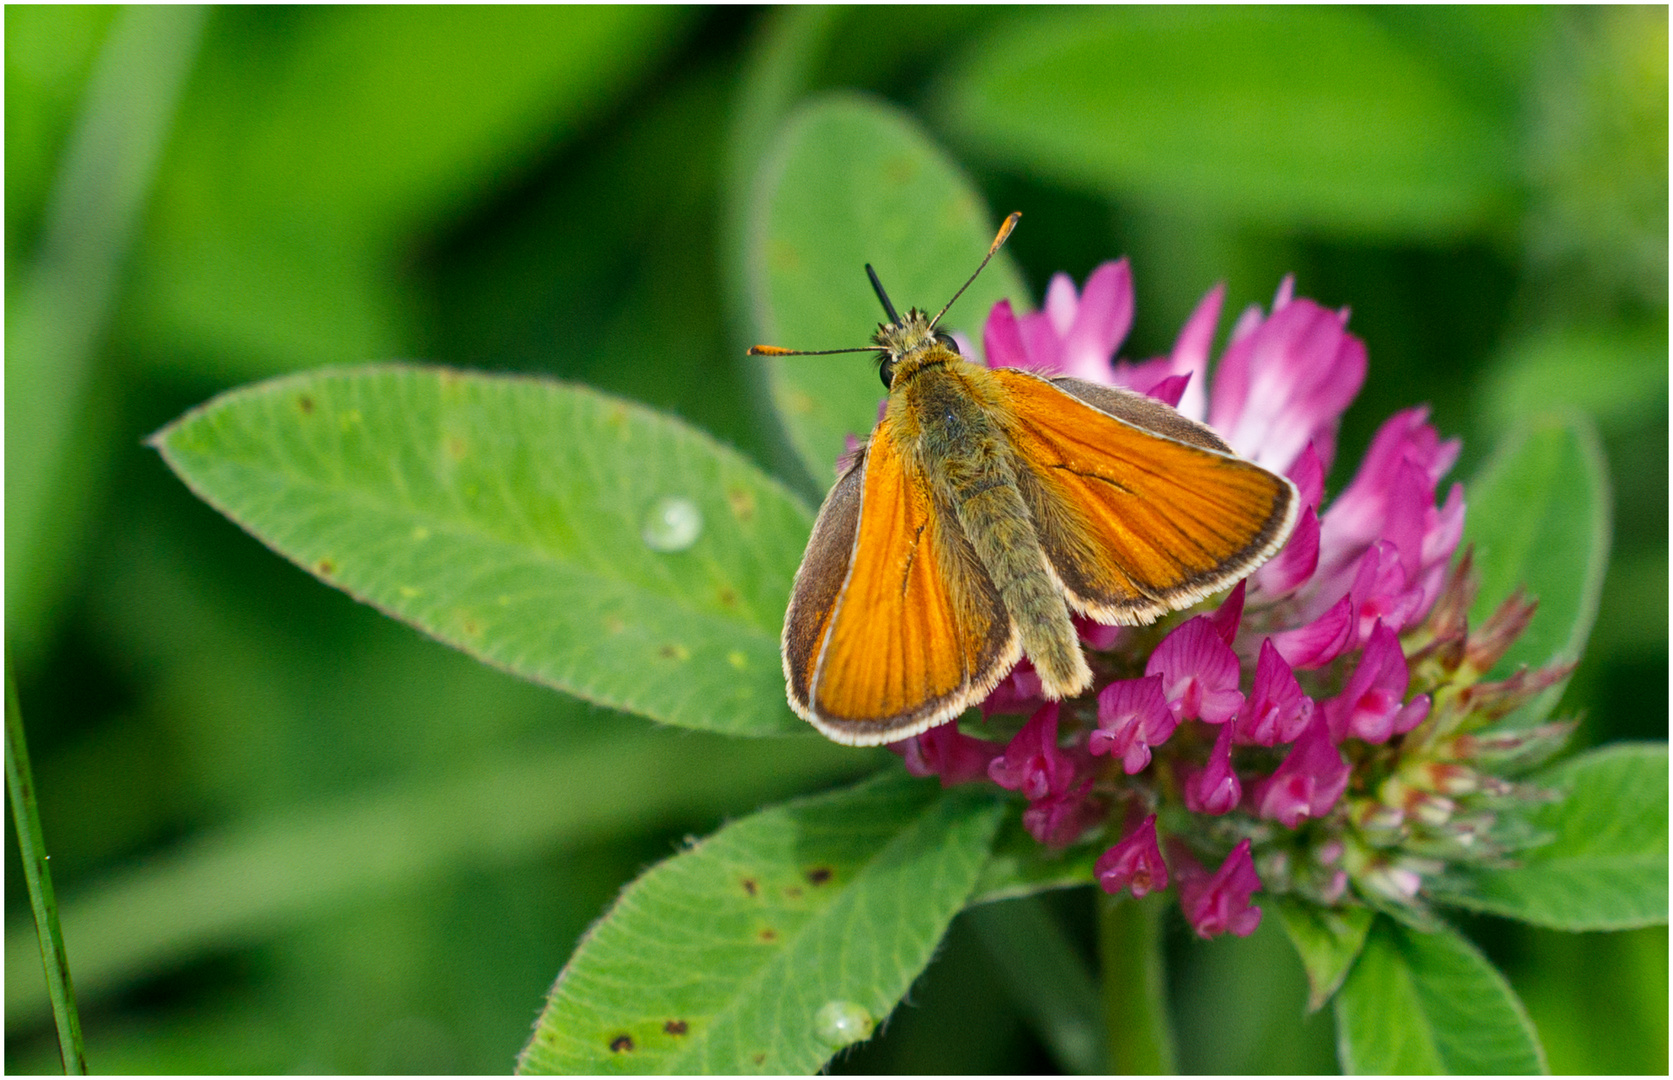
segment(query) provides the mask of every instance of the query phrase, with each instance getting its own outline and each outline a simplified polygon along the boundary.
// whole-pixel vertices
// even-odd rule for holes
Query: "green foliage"
[[[1431,932],[1416,932],[1379,916],[1360,959],[1335,1002],[1341,1062],[1346,1072],[1380,1074],[1447,1073],[1522,1074],[1548,1071],[1532,1023],[1503,976],[1465,939],[1444,926]]]
[[[1529,827],[1550,840],[1520,855],[1512,868],[1468,875],[1441,895],[1448,902],[1564,931],[1613,930],[1665,924],[1668,916],[1668,792],[1667,747],[1663,744],[1614,744],[1568,760],[1528,780],[1562,796],[1526,816]]]
[[[678,422],[580,387],[421,369],[369,368],[285,378],[224,396],[158,433],[153,442],[196,493],[300,566],[356,597],[492,664],[594,701],[678,725],[741,734],[801,733],[783,700],[777,634],[797,551],[811,523],[804,508],[740,457]]]
[[[981,262],[998,220],[946,155],[901,115],[874,102],[840,96],[816,99],[787,121],[763,170],[746,259],[751,272],[751,317],[763,341],[791,348],[812,350],[866,346],[882,314],[861,266],[873,265],[896,307],[938,312]],[[876,422],[882,389],[863,356],[767,358],[774,402],[807,471],[824,485],[848,435],[866,436]],[[941,325],[979,340],[981,320],[997,300],[1009,296],[1019,311],[1027,307],[1020,280],[1002,253],[960,300]]]
[[[1365,908],[1324,909],[1289,898],[1280,898],[1276,906],[1284,929],[1306,969],[1310,988],[1308,1008],[1319,1009],[1339,988],[1359,956],[1373,921],[1373,912]]]
[[[1043,849],[1023,827],[1019,811],[1008,814],[995,841],[991,855],[984,867],[972,897],[973,904],[1021,897],[1044,890],[1086,884],[1092,882],[1094,864],[1102,849],[1092,844],[1083,844],[1061,851]]]
[[[1482,587],[1469,614],[1471,625],[1478,625],[1519,585],[1540,604],[1532,625],[1497,663],[1490,677],[1505,678],[1519,667],[1578,661],[1595,619],[1609,551],[1609,494],[1605,468],[1594,430],[1583,420],[1548,419],[1513,434],[1469,486],[1464,543],[1473,544]],[[1561,688],[1555,686],[1516,713],[1515,724],[1532,725],[1548,715],[1559,699]]]
[[[780,1073],[813,1071],[848,1043],[865,1039],[911,985],[970,892],[999,818],[1000,807],[989,795],[969,789],[938,796],[935,784],[894,774],[838,793],[793,802],[740,821],[656,867],[628,888],[561,973],[520,1064],[521,1072],[640,1073]]]
[[[940,108],[958,141],[985,157],[1104,193],[1128,195],[1165,204],[1200,206],[1237,218],[1273,225],[1311,226],[1353,234],[1458,234],[1490,223],[1505,201],[1512,181],[1504,151],[1514,136],[1506,120],[1483,108],[1364,11],[1326,7],[1286,13],[1263,8],[1088,8],[1029,18],[998,30],[948,71]]]
[[[135,318],[144,332],[229,358],[229,374],[248,379],[306,364],[354,362],[400,354],[413,345],[411,297],[397,287],[401,244],[463,211],[476,192],[521,170],[551,140],[574,136],[678,38],[682,12],[657,7],[501,8],[470,14],[443,7],[417,11],[368,7],[330,17],[303,9],[229,9],[217,19],[218,38],[196,75],[196,91],[182,109],[173,160],[161,181]],[[161,362],[179,358],[178,348],[155,351]]]
[[[1046,853],[1021,830],[1016,805],[903,779],[891,756],[818,741],[785,709],[775,642],[810,507],[847,435],[870,430],[881,391],[866,355],[746,361],[750,342],[809,349],[862,345],[880,314],[861,267],[873,262],[897,305],[939,308],[975,266],[1005,211],[1025,212],[1019,234],[947,316],[974,341],[994,299],[1026,308],[1048,276],[1132,253],[1139,303],[1129,360],[1165,350],[1186,311],[1224,277],[1230,317],[1293,269],[1299,293],[1348,306],[1371,351],[1370,382],[1342,427],[1334,492],[1387,412],[1428,400],[1444,436],[1462,435],[1482,592],[1471,624],[1523,582],[1541,610],[1506,666],[1585,657],[1573,680],[1512,719],[1582,715],[1585,741],[1666,737],[1666,12],[1659,9],[780,9],[119,9],[6,9],[8,620],[48,841],[94,1069],[123,1072],[491,1072],[511,1066],[541,991],[564,969],[548,1018],[591,1007],[589,1035],[632,1033],[636,1049],[557,1059],[531,1044],[525,1067],[696,1068],[702,1055],[733,1071],[812,1069],[875,1024],[879,1034],[831,1062],[838,1069],[1003,1071],[1088,1066],[1097,1053],[1077,950],[1094,931],[1088,883],[1098,844]],[[1250,940],[1169,943],[1170,1008],[1105,1012],[1104,1030],[1175,1022],[1185,1069],[1325,1072],[1331,1019],[1347,1068],[1532,1071],[1629,1072],[1666,1071],[1666,929],[1576,937],[1490,920],[1466,926],[1503,964],[1508,984],[1460,934],[1327,921],[1266,897],[1269,920]],[[1446,902],[1556,928],[1643,926],[1665,922],[1665,750],[1635,744],[1588,753],[1525,781],[1572,793],[1525,822],[1549,841],[1452,883]],[[7,1068],[54,1069],[58,1059],[15,846],[8,846]],[[838,874],[800,908],[776,893],[749,909],[723,861],[793,887],[803,844],[822,844]],[[188,496],[140,437],[209,399],[157,437],[166,458],[212,504],[303,568],[409,625],[320,588]],[[292,372],[399,358],[553,375],[569,384],[396,366]],[[689,992],[703,1037],[676,1051],[657,1009]],[[761,807],[886,764],[893,777],[762,811]],[[671,977],[667,955],[721,956],[707,984]],[[776,942],[705,939],[705,926],[757,931],[771,900]],[[1315,1006],[1340,982],[1335,1008],[1300,1022],[1305,967]],[[573,996],[625,971],[650,987]],[[669,859],[678,837],[714,834]]]

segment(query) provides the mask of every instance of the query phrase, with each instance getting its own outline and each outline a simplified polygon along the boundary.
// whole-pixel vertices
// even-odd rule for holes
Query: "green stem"
[[[79,1020],[38,813],[12,665],[8,660],[6,667],[6,776],[25,877],[38,931],[46,978],[66,1074],[85,1075],[87,1070]]]
[[[1105,1071],[1097,988],[1085,963],[1041,899],[1032,896],[980,905],[968,910],[965,915],[1000,968],[1018,1004],[1059,1065],[1068,1073],[1093,1076]]]
[[[1175,1073],[1176,1069],[1173,1033],[1168,1008],[1166,978],[1162,948],[1162,930],[1166,899],[1158,895],[1139,901],[1099,896],[1099,929],[1109,1073],[1122,1075]]]

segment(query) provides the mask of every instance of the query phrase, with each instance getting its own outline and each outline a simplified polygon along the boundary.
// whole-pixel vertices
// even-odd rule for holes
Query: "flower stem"
[[[47,982],[66,1074],[84,1075],[87,1071],[81,1031],[38,814],[12,666],[6,663],[6,775],[25,878],[37,926]]]
[[[1032,896],[980,905],[968,910],[965,915],[1005,976],[1009,989],[1060,1067],[1067,1073],[1093,1076],[1102,1072],[1106,1058],[1100,1026],[1098,991],[1085,963],[1039,896]]]
[[[1173,1032],[1168,1008],[1162,937],[1165,896],[1154,895],[1139,901],[1101,895],[1099,905],[1099,932],[1109,1073],[1125,1075],[1171,1073],[1176,1071]]]

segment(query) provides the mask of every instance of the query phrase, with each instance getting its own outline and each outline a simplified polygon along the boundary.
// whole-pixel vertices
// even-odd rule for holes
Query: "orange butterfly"
[[[1011,214],[975,273],[933,319],[914,309],[899,317],[869,264],[865,269],[889,319],[873,336],[888,397],[886,411],[866,446],[831,490],[820,511],[795,581],[781,640],[789,705],[829,738],[852,746],[895,742],[952,719],[988,695],[1024,654],[1032,661],[1048,698],[1068,698],[1087,690],[1093,680],[1070,619],[1076,613],[1106,624],[1142,624],[1195,603],[1248,575],[1283,545],[1296,521],[1299,497],[1291,481],[1237,457],[1211,429],[1142,394],[1068,377],[1048,378],[1017,369],[988,369],[963,358],[937,323],[1008,237],[1021,214]],[[755,345],[751,355],[823,355],[864,349],[805,352]]]

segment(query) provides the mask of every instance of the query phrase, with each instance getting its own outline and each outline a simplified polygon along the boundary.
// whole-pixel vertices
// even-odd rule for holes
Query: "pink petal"
[[[1036,712],[1006,747],[1003,755],[994,757],[988,766],[989,777],[1002,787],[1020,792],[1032,802],[1065,793],[1074,781],[1075,767],[1073,759],[1057,746],[1059,704],[1052,701]]]
[[[1246,839],[1239,842],[1218,870],[1211,875],[1203,873],[1200,867],[1191,866],[1195,872],[1188,877],[1181,872],[1181,906],[1188,921],[1200,936],[1207,939],[1229,931],[1237,936],[1247,936],[1259,925],[1261,910],[1248,904],[1252,894],[1262,887],[1253,865],[1250,840]]]
[[[1265,639],[1262,643],[1249,702],[1241,713],[1236,725],[1239,739],[1254,744],[1272,746],[1294,741],[1310,722],[1315,711],[1315,704],[1302,690],[1292,671],[1270,639]]]
[[[1211,626],[1219,637],[1230,647],[1235,641],[1244,607],[1246,589],[1244,581],[1239,581],[1233,588],[1215,612],[1208,616]]]
[[[1455,483],[1450,489],[1444,505],[1440,509],[1426,509],[1421,561],[1425,567],[1450,561],[1462,536],[1465,511],[1464,490],[1461,484]]]
[[[1390,498],[1404,463],[1416,465],[1423,476],[1438,479],[1437,466],[1452,457],[1426,422],[1427,408],[1417,407],[1394,414],[1379,428],[1352,481],[1321,517],[1321,563],[1326,574],[1333,574],[1343,564],[1357,559],[1361,551],[1386,533],[1390,511]]]
[[[959,731],[956,722],[947,722],[901,742],[889,744],[890,749],[902,755],[907,771],[915,776],[938,775],[944,788],[984,778],[988,775],[988,764],[999,755],[1000,749],[995,743],[965,735]]]
[[[1031,714],[1045,702],[1042,683],[1030,661],[1023,658],[980,704],[984,718],[999,714]]]
[[[1242,704],[1243,696],[1238,690],[1239,667],[1236,655],[1215,630],[1206,616],[1198,616],[1180,625],[1159,644],[1147,662],[1146,674],[1164,676],[1164,691],[1174,715],[1180,720],[1200,718],[1209,723],[1221,723],[1230,718]]]
[[[1303,298],[1278,309],[1254,333],[1230,347],[1220,362],[1213,385],[1210,422],[1240,455],[1274,470],[1286,471],[1311,440],[1323,460],[1333,448],[1335,431],[1343,412],[1363,382],[1366,365],[1365,345],[1345,331],[1336,315]]]
[[[1050,847],[1064,847],[1078,839],[1101,816],[1102,806],[1095,800],[1087,798],[1094,781],[1089,775],[1079,785],[1059,795],[1049,795],[1045,798],[1031,803],[1022,816],[1022,822],[1026,830],[1039,842]]]
[[[1060,272],[1053,275],[1048,284],[1043,311],[1055,336],[1060,339],[1067,335],[1074,323],[1080,304],[1080,300],[1071,278],[1067,274]]]
[[[1288,471],[1287,475],[1297,487],[1303,504],[1316,508],[1320,505],[1323,493],[1324,471],[1323,463],[1315,449],[1313,443],[1309,442],[1307,446],[1297,458]]]
[[[1009,300],[1002,299],[991,309],[984,325],[983,340],[986,363],[990,368],[1011,367],[1028,367],[1029,358],[1023,344],[1020,330]]]
[[[1226,286],[1222,283],[1211,289],[1197,305],[1178,335],[1169,358],[1172,371],[1193,375],[1188,394],[1177,402],[1176,406],[1182,414],[1199,421],[1205,420],[1207,413],[1207,378],[1209,354],[1226,293]]]
[[[1019,330],[1028,358],[1027,367],[1032,370],[1054,375],[1064,372],[1061,340],[1046,312],[1037,312],[1020,317],[1018,321]]]
[[[1382,743],[1393,735],[1396,717],[1402,710],[1402,703],[1409,680],[1407,665],[1394,631],[1379,622],[1372,630],[1357,665],[1341,695],[1323,703],[1333,739],[1337,741],[1350,736],[1372,743]]]
[[[1130,888],[1134,898],[1141,898],[1151,892],[1166,889],[1169,875],[1157,841],[1155,814],[1151,814],[1118,843],[1104,852],[1095,863],[1094,872],[1101,888],[1113,895]]]
[[[1311,579],[1317,567],[1319,555],[1319,521],[1313,506],[1305,506],[1294,530],[1279,553],[1259,568],[1251,578],[1264,604],[1269,603],[1289,594]]]
[[[1330,811],[1345,791],[1351,774],[1351,768],[1331,739],[1327,722],[1321,714],[1313,720],[1273,775],[1257,785],[1255,796],[1257,811],[1262,818],[1279,821],[1290,829],[1298,828],[1304,819],[1321,817]]]
[[[1074,616],[1072,621],[1080,640],[1086,647],[1095,651],[1108,651],[1114,648],[1120,640],[1124,632],[1124,628],[1117,625],[1105,625],[1083,616]]]
[[[1167,377],[1141,392],[1172,407],[1177,407],[1192,377],[1189,373]]]
[[[1323,667],[1350,648],[1355,624],[1352,599],[1344,595],[1335,605],[1311,623],[1298,628],[1273,634],[1270,639],[1284,660],[1293,668],[1307,670]]]
[[[1235,721],[1222,724],[1206,766],[1189,774],[1185,786],[1185,800],[1187,809],[1194,813],[1213,815],[1225,814],[1236,807],[1242,795],[1241,786],[1231,763],[1231,749],[1233,730],[1237,725]]]
[[[1265,315],[1258,304],[1250,304],[1238,317],[1228,338],[1228,349],[1246,339],[1258,330],[1265,320]]]
[[[1106,753],[1122,758],[1124,771],[1129,775],[1135,775],[1150,763],[1151,747],[1162,745],[1173,733],[1179,722],[1169,707],[1163,692],[1163,679],[1159,675],[1140,679],[1115,680],[1098,694],[1098,727],[1089,734],[1088,751],[1094,755]]]
[[[1063,370],[1066,374],[1106,384],[1112,381],[1111,359],[1131,326],[1134,304],[1131,272],[1128,259],[1100,264],[1087,279],[1071,324],[1066,330],[1061,330]]]

